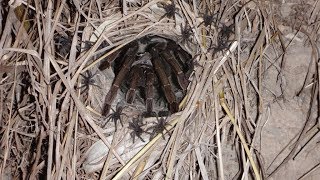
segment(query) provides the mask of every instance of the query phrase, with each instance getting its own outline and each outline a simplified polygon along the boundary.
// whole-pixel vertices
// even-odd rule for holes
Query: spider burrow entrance
[[[121,99],[129,104],[139,107],[145,116],[153,116],[161,111],[168,111],[171,113],[175,113],[179,111],[179,104],[186,94],[189,83],[189,77],[193,69],[193,65],[191,55],[188,53],[173,40],[154,35],[149,35],[134,41],[120,49],[110,56],[108,60],[100,64],[99,69],[103,71],[104,64],[108,63],[115,73],[115,78],[113,81],[112,85],[105,98],[105,103],[102,112],[102,116],[108,116],[112,107],[117,102],[114,102],[116,97],[119,92],[123,92]]]

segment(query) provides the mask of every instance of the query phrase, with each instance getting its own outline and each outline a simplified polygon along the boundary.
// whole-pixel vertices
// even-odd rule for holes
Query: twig
[[[254,172],[255,176],[256,179],[259,180],[261,179],[260,176],[259,172],[255,163],[248,147],[245,139],[236,123],[234,118],[230,111],[225,102],[224,93],[222,90],[219,95],[220,99],[220,104],[223,108],[229,117],[231,121],[234,126],[242,144],[246,153],[248,157]]]
[[[214,98],[214,108],[215,114],[216,130],[216,139],[218,150],[218,167],[219,171],[218,176],[219,179],[224,180],[224,176],[223,161],[221,145],[220,138],[220,133],[219,118],[218,114],[219,116],[218,107],[217,109],[218,104],[217,95],[215,95]]]

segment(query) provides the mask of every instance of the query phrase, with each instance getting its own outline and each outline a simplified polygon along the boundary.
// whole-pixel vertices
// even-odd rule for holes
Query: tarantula
[[[162,17],[174,18],[174,17],[177,12],[175,12],[179,9],[176,6],[174,1],[172,0],[170,0],[170,1],[166,3],[162,2],[160,3],[165,11],[165,13],[160,19],[164,18]]]
[[[202,15],[203,21],[204,22],[200,23],[199,27],[202,24],[207,27],[208,27],[209,25],[211,30],[211,26],[214,22],[215,25],[217,22],[217,13],[213,13],[210,11],[208,6],[206,6],[206,8],[205,13],[201,13]]]
[[[112,113],[107,116],[107,120],[104,125],[105,127],[106,125],[110,120],[114,121],[115,126],[115,130],[117,130],[117,121],[119,120],[121,125],[123,126],[122,117],[123,116],[127,116],[126,114],[122,112],[124,108],[122,108],[124,107],[119,104],[121,103],[118,103],[116,107],[116,110],[112,109],[113,113]]]
[[[192,28],[188,25],[187,24],[183,27],[182,25],[181,30],[181,35],[180,39],[181,43],[185,43],[183,44],[191,42],[190,39],[193,33],[192,30]]]
[[[220,51],[222,51],[228,48],[230,44],[231,41],[229,40],[230,38],[234,33],[233,29],[234,27],[234,25],[227,26],[224,24],[222,24],[222,26],[219,30],[217,41],[217,45],[212,44],[212,42],[211,41],[210,49],[213,49],[213,52],[216,53]]]
[[[157,36],[146,36],[137,40],[136,40],[119,50],[121,52],[115,52],[112,58],[107,61],[114,69],[116,75],[112,85],[105,99],[105,103],[102,114],[104,116],[108,115],[112,104],[119,90],[126,92],[125,98],[127,103],[132,104],[138,94],[144,102],[147,113],[150,117],[153,113],[154,100],[158,94],[158,99],[166,104],[170,112],[175,114],[179,109],[179,102],[183,99],[176,94],[185,95],[189,81],[189,75],[192,70],[190,61],[191,59],[190,55],[186,52],[177,44],[171,40]]]
[[[58,55],[63,56],[61,57],[66,57],[70,52],[71,47],[72,43],[72,38],[67,36],[68,35],[62,35],[58,34],[54,36],[55,46],[57,50]]]
[[[156,116],[157,122],[155,125],[147,129],[147,131],[151,129],[153,130],[151,134],[150,132],[150,139],[154,138],[157,134],[161,133],[162,134],[162,138],[165,139],[164,134],[163,132],[165,131],[169,133],[169,130],[166,128],[168,116],[165,118],[162,117],[158,118],[158,116]]]
[[[86,71],[86,74],[82,74],[81,72],[80,76],[81,75],[83,79],[82,80],[82,85],[76,89],[84,89],[80,92],[82,93],[86,91],[88,91],[90,86],[95,86],[99,88],[101,88],[101,87],[97,85],[94,79],[94,77],[96,74],[97,73],[92,74],[90,71]]]
[[[132,131],[130,134],[130,135],[133,140],[133,144],[135,141],[135,136],[136,136],[143,142],[145,142],[142,137],[141,138],[142,133],[147,132],[145,131],[140,127],[144,125],[142,121],[142,117],[140,116],[137,118],[133,118],[132,122],[129,122],[129,129],[133,130]]]

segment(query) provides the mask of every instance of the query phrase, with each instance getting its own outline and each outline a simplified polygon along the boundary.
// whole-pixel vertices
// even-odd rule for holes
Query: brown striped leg
[[[105,104],[102,113],[103,116],[107,116],[108,115],[111,108],[112,103],[114,100],[116,96],[120,86],[122,82],[126,76],[130,69],[132,64],[135,60],[135,56],[138,49],[138,43],[131,48],[129,48],[125,56],[125,59],[120,71],[117,76],[116,76],[112,86],[107,94],[105,100]]]
[[[152,49],[151,47],[151,53],[153,57],[152,60],[153,65],[158,77],[160,80],[166,99],[167,100],[169,104],[169,108],[172,114],[178,111],[179,109],[178,105],[176,101],[176,98],[172,89],[172,86],[165,72],[165,68],[159,55],[158,50],[153,47]]]

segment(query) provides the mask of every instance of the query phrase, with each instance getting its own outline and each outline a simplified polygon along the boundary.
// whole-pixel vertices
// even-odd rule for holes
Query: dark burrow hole
[[[178,112],[180,103],[186,94],[190,75],[193,70],[192,56],[174,41],[163,37],[153,35],[149,35],[141,38],[130,43],[112,54],[100,64],[99,69],[103,70],[109,67],[113,69],[115,76],[113,83],[106,97],[104,108],[102,114],[106,117],[110,112],[111,106],[115,100],[116,95],[121,91],[124,95],[123,100],[132,105],[142,104],[144,105],[143,114],[145,116],[155,116],[160,112],[167,112],[171,114]]]

